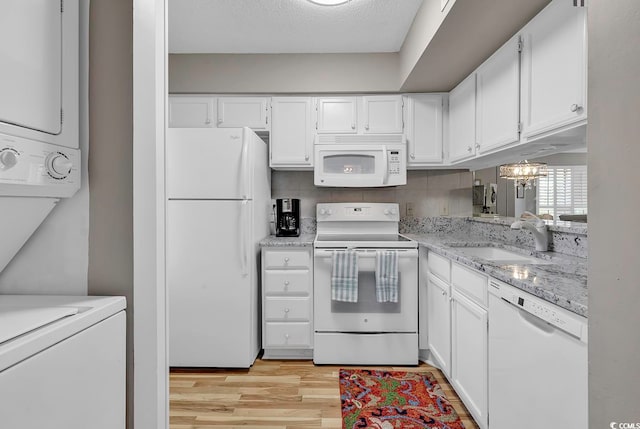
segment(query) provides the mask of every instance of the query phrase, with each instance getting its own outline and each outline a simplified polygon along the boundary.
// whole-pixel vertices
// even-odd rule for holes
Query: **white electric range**
[[[418,247],[416,242],[398,233],[399,225],[399,205],[392,203],[361,203],[334,203],[317,205],[317,234],[314,247],[314,362],[318,364],[389,365],[416,365],[418,361]],[[353,249],[357,254],[358,302],[333,301],[331,297],[332,257],[335,252],[343,252]],[[378,251],[395,251],[398,256],[398,302],[378,302],[376,296],[376,280],[375,275],[376,259]]]

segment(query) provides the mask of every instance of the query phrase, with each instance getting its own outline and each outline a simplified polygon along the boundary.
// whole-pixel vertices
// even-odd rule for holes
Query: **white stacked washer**
[[[333,203],[317,205],[317,235],[314,246],[314,362],[318,364],[418,365],[418,254],[417,243],[398,233],[399,217],[399,205],[390,203]],[[343,252],[347,249],[355,249],[358,255],[358,299],[355,303],[332,301],[331,294],[332,256],[334,252]],[[375,270],[376,254],[377,250],[393,250],[398,252],[398,303],[376,301]]]

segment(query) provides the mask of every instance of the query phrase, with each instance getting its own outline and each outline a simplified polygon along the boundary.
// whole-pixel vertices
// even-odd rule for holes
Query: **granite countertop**
[[[259,242],[260,247],[312,247],[315,239],[316,234],[302,234],[298,237],[277,237],[273,235],[268,236]]]
[[[404,234],[410,238],[416,240],[420,245],[460,263],[483,272],[492,277],[568,310],[581,316],[587,317],[588,304],[587,283],[587,259],[550,252],[539,252],[468,235],[442,234]],[[534,256],[548,262],[542,265],[521,263],[504,265],[477,257],[463,254],[463,247],[472,247],[488,246],[501,248],[514,251],[525,256]]]

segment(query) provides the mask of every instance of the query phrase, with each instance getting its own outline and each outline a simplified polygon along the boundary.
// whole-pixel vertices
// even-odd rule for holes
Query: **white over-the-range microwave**
[[[318,186],[331,187],[381,187],[402,185],[406,184],[406,140],[404,135],[319,135],[316,141],[315,152],[314,185]]]

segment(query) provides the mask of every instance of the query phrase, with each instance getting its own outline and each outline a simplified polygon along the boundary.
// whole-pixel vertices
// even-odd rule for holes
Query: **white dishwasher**
[[[547,427],[570,429],[583,429],[588,427],[587,354],[587,319],[504,283],[491,280],[489,290],[489,423],[490,429],[537,429]]]

